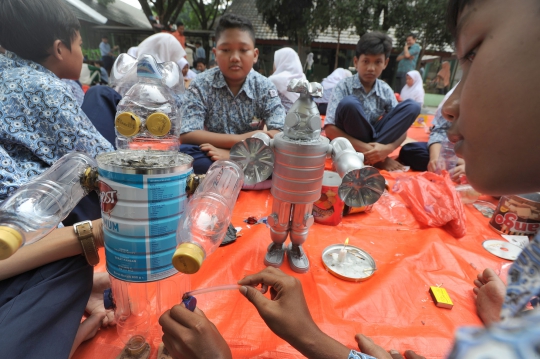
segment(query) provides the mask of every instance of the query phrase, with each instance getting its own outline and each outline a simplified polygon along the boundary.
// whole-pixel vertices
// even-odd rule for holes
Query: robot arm
[[[355,151],[351,143],[345,138],[339,137],[330,142],[330,148],[333,164],[337,172],[342,179],[342,184],[340,185],[338,193],[340,197],[348,206],[355,207],[361,207],[375,203],[380,197],[385,189],[385,180],[378,170],[370,166],[364,166],[364,155]]]

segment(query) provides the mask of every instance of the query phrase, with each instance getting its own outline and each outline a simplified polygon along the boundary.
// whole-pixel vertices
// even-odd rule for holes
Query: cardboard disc
[[[513,261],[517,259],[522,250],[521,248],[511,243],[501,240],[494,239],[490,239],[483,242],[483,246],[487,251],[496,256],[504,259]]]

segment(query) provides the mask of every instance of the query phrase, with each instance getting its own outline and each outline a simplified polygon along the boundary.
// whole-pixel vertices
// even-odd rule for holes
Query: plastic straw
[[[183,298],[190,296],[217,291],[228,290],[237,290],[242,286],[235,284],[231,284],[229,285],[224,285],[216,286],[205,288],[195,290],[184,293]]]

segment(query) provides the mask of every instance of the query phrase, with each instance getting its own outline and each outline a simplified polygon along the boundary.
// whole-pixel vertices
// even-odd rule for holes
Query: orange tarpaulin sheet
[[[445,358],[451,346],[456,328],[467,325],[482,325],[475,312],[472,284],[478,273],[488,266],[504,274],[512,263],[488,253],[481,245],[485,239],[501,237],[488,226],[488,219],[470,205],[465,208],[467,219],[467,236],[457,240],[440,228],[420,228],[416,222],[400,225],[389,222],[376,211],[346,216],[337,227],[313,224],[304,248],[311,262],[311,270],[305,274],[297,274],[291,271],[286,260],[281,270],[300,279],[313,318],[324,332],[352,349],[357,349],[354,334],[362,333],[373,338],[376,343],[388,349],[392,348],[401,352],[411,348],[428,359]],[[235,227],[242,227],[242,235],[235,243],[219,248],[206,259],[200,271],[190,277],[192,289],[235,283],[244,276],[264,269],[263,258],[271,241],[269,230],[264,224],[248,225],[243,221],[250,216],[261,218],[271,213],[272,199],[269,190],[259,191],[242,191],[234,210],[232,222]],[[251,304],[238,291],[225,291],[198,295],[198,306],[217,327],[231,348],[234,358],[303,358],[301,354],[270,331]],[[325,270],[320,254],[329,245],[343,242],[348,237],[351,244],[367,251],[375,259],[378,271],[365,282],[349,282],[336,278]],[[100,330],[94,339],[82,344],[73,358],[94,359],[113,359],[120,353],[123,346],[115,327]],[[445,287],[455,305],[452,310],[435,307],[428,292],[429,286]],[[149,341],[152,346],[151,358],[156,358],[161,333],[156,316]],[[427,141],[428,136],[422,128],[410,128],[408,136],[420,141]],[[397,174],[382,172],[392,189],[396,177],[415,173]],[[100,253],[102,260],[95,270],[106,271],[103,249]],[[155,283],[150,283],[149,288],[155,288]],[[491,197],[484,198],[496,203]]]
[[[481,321],[476,317],[471,282],[484,267],[491,267],[500,272],[511,264],[488,253],[482,246],[484,239],[501,237],[488,227],[488,220],[472,207],[466,206],[468,234],[458,241],[440,228],[419,229],[417,223],[401,226],[387,221],[376,211],[348,216],[336,227],[314,224],[304,247],[311,262],[311,270],[305,274],[292,273],[286,260],[281,270],[300,279],[313,317],[324,332],[351,348],[357,348],[353,335],[360,333],[370,336],[381,346],[401,351],[412,349],[428,358],[444,358],[450,348],[456,327],[467,325],[479,325]],[[235,227],[242,227],[243,235],[233,244],[219,248],[205,261],[200,271],[191,276],[192,289],[234,283],[239,279],[264,268],[263,259],[270,241],[269,229],[263,224],[247,225],[243,220],[250,216],[263,217],[271,213],[272,198],[269,190],[259,191],[242,191],[235,208],[232,222]],[[198,296],[198,305],[215,324],[231,347],[234,358],[302,358],[297,351],[270,331],[251,304],[238,291],[223,291]],[[376,261],[378,271],[367,281],[355,283],[338,279],[326,271],[321,260],[321,253],[329,245],[343,242],[349,236],[350,244],[366,250]],[[123,346],[114,327],[100,330],[95,338],[83,344],[75,354],[75,358],[100,359],[115,358]],[[435,307],[428,292],[429,286],[440,285],[447,290],[455,306],[451,310]],[[160,341],[160,329],[156,318],[150,342],[155,347]],[[384,173],[391,186],[396,175]],[[103,255],[98,271],[106,270]],[[154,347],[150,358],[155,358],[158,350]]]

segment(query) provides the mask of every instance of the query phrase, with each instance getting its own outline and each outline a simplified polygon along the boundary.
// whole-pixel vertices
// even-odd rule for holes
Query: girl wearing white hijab
[[[287,91],[287,86],[290,80],[295,79],[306,79],[302,67],[298,54],[291,48],[286,47],[275,52],[274,57],[274,73],[268,78],[276,87],[278,91],[278,94],[286,111],[288,111],[294,102],[299,98],[300,94]]]
[[[406,79],[406,84],[403,88],[400,95],[402,101],[409,99],[411,99],[419,103],[423,106],[425,94],[422,78],[419,72],[415,70],[408,72],[406,76],[407,80]]]
[[[151,36],[144,40],[138,47],[138,56],[145,55],[143,54],[151,55],[159,62],[165,62],[172,61],[177,63],[186,56],[186,52],[175,37],[168,33],[159,33]]]
[[[184,58],[182,58],[177,62],[182,72],[185,81],[189,80],[190,81],[196,77],[196,73],[189,68],[189,64],[187,60]]]
[[[318,106],[321,115],[325,115],[327,106],[330,100],[333,90],[338,83],[342,80],[348,77],[353,77],[352,73],[348,70],[341,68],[336,68],[328,77],[323,79],[322,83],[323,89],[323,97],[314,99]]]

